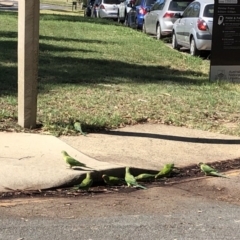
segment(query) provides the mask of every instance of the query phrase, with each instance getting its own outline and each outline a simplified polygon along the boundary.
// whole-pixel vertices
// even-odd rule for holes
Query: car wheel
[[[156,36],[157,40],[160,40],[162,37],[160,24],[158,23],[156,31]]]
[[[173,33],[172,36],[172,48],[178,50],[180,50],[180,47],[182,46],[178,45],[175,33]]]
[[[192,37],[190,41],[190,55],[195,56],[200,56],[200,51],[197,49],[196,44],[194,37]]]
[[[146,30],[145,23],[144,21],[142,27],[142,32],[146,34]]]

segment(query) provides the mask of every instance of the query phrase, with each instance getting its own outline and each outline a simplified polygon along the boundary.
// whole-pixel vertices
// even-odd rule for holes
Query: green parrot
[[[141,181],[148,181],[154,179],[155,175],[154,174],[143,173],[141,174],[137,175],[139,176],[135,176],[135,179]]]
[[[63,157],[66,162],[66,163],[70,165],[70,168],[77,166],[91,169],[92,168],[87,167],[86,164],[82,163],[75,159],[70,156],[70,155],[65,151],[60,152],[63,154]]]
[[[165,177],[169,177],[171,174],[174,168],[174,164],[165,164],[162,170],[160,170],[158,174],[155,175],[155,179]]]
[[[128,186],[132,186],[137,187],[144,189],[148,189],[147,188],[141,185],[139,185],[134,177],[130,172],[130,168],[128,167],[126,167],[125,178],[125,180]]]
[[[87,133],[83,132],[81,126],[80,122],[75,122],[74,125],[75,130],[79,132],[83,135],[86,136]]]
[[[205,175],[208,175],[222,177],[227,178],[229,178],[219,173],[218,172],[217,170],[209,166],[208,165],[201,162],[197,165],[200,167],[200,168],[202,172],[204,172]]]
[[[84,179],[83,180],[79,185],[75,185],[73,189],[76,190],[80,190],[78,189],[83,190],[84,190],[88,191],[91,186],[92,186],[93,182],[93,180],[91,176],[91,172],[87,172],[86,174],[86,178]]]
[[[113,176],[109,176],[105,174],[103,175],[102,176],[102,177],[104,181],[107,185],[119,185],[124,184],[123,180],[117,177]]]

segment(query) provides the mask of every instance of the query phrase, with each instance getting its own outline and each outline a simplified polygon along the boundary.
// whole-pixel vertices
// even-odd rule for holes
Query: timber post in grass
[[[37,103],[37,91],[38,69],[38,63],[39,41],[39,16],[40,4],[39,0],[20,0],[18,4],[18,123],[21,127],[28,128],[36,128]]]

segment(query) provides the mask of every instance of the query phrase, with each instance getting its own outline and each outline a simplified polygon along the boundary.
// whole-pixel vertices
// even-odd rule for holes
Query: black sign
[[[214,9],[213,29],[212,36],[211,64],[211,79],[213,80],[220,79],[234,81],[240,81],[240,0],[215,0]]]
[[[214,65],[235,65],[240,64],[240,55],[239,57],[240,51],[240,5],[239,0],[215,0],[214,13],[212,42],[211,63]]]

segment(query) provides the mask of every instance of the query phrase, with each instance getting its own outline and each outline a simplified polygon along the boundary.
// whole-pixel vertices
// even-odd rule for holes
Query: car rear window
[[[103,0],[104,3],[109,4],[119,4],[120,3],[119,0]]]
[[[210,5],[206,5],[204,10],[203,15],[204,17],[208,17],[213,18],[214,10],[214,4],[208,4]]]
[[[146,6],[152,6],[156,1],[157,0],[146,0]]]
[[[167,10],[174,11],[184,11],[188,5],[193,1],[191,0],[187,1],[171,1],[169,5],[169,9]]]

